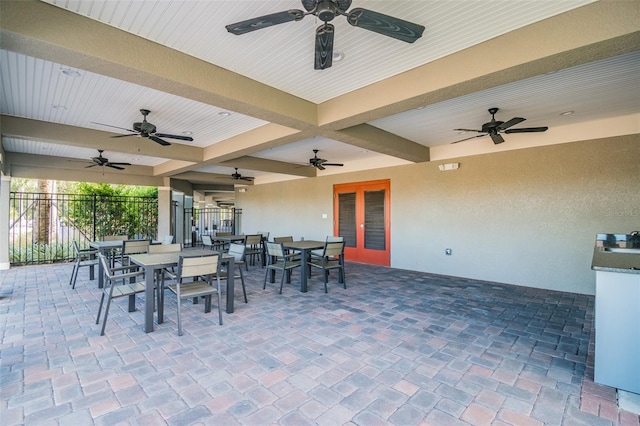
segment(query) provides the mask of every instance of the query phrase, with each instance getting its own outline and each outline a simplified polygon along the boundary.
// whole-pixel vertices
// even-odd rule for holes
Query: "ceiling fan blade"
[[[454,144],[476,138],[483,137],[487,135],[486,133],[478,135],[477,135],[466,138],[452,142],[450,143],[453,144]]]
[[[225,26],[228,32],[237,35],[247,34],[246,33],[291,21],[298,21],[305,17],[305,13],[300,10],[290,10],[262,16],[231,24]]]
[[[136,133],[131,133],[133,134],[124,134],[111,136],[111,138],[119,138],[133,136],[137,136],[140,134]]]
[[[325,24],[317,28],[316,32],[315,53],[315,69],[320,70],[328,68],[332,66],[334,33],[334,26],[331,24]]]
[[[340,167],[344,166],[343,164],[339,163],[322,163],[322,166],[340,166]]]
[[[163,146],[168,146],[172,144],[154,135],[149,135],[149,137],[148,138],[159,144]]]
[[[255,179],[252,177],[241,177],[238,179],[242,180],[247,181],[252,181]]]
[[[188,136],[174,135],[158,133],[153,134],[158,137],[172,138],[173,139],[188,141],[193,141],[193,138]]]
[[[499,125],[497,127],[498,130],[504,130],[515,125],[520,123],[521,122],[527,120],[524,118],[519,117],[515,117],[510,120]]]
[[[133,130],[116,126],[111,125],[107,124],[100,123],[94,122],[90,122],[93,124],[109,127],[123,130],[136,133],[135,132],[135,130]]]
[[[490,135],[495,145],[496,144],[500,144],[504,142],[505,141],[503,137],[500,134],[496,133],[495,134],[491,133]]]
[[[453,129],[454,131],[469,132],[486,133],[481,130],[467,129]]]
[[[114,166],[112,165],[119,166],[131,166],[131,164],[130,163],[122,162],[111,162],[106,164],[107,165]]]
[[[545,127],[524,128],[514,129],[508,129],[503,132],[505,133],[519,133],[540,132],[544,132],[549,129],[545,126]]]
[[[315,167],[320,170],[325,170],[325,166],[324,168],[323,165],[319,163],[313,165],[315,166]]]
[[[119,170],[124,170],[124,168],[113,164],[114,163],[109,163],[104,165],[107,167],[108,167]]]
[[[90,164],[92,165],[85,166],[85,168],[89,168],[97,166],[99,164]]]
[[[406,21],[398,18],[361,8],[355,8],[348,14],[347,18],[348,22],[352,25],[403,41],[410,43],[414,42],[421,37],[425,27],[421,25]]]

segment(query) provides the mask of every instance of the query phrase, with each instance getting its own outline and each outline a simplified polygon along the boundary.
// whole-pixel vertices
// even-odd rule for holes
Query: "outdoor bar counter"
[[[640,395],[640,330],[640,235],[634,234],[598,234],[593,256],[592,267],[596,274],[595,319],[595,362],[594,381],[625,391]]]

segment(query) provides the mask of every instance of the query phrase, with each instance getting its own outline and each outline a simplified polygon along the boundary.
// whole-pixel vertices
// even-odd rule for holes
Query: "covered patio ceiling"
[[[226,32],[225,24],[301,6],[297,1],[173,2],[57,0],[1,2],[0,105],[4,174],[20,177],[114,182],[169,186],[182,180],[201,192],[232,192],[234,184],[249,185],[457,157],[639,132],[640,40],[638,3],[578,0],[505,2],[359,1],[352,4],[425,25],[424,36],[411,45],[347,24],[343,17],[336,17],[335,50],[345,57],[326,70],[313,70],[313,34],[318,21],[312,17],[239,36]],[[487,136],[451,145],[455,141],[476,135],[453,130],[461,128],[478,129],[491,118],[486,109],[500,107],[496,119],[527,118],[520,127],[549,126],[547,133],[505,135],[506,142],[496,146]],[[148,119],[162,133],[193,137],[193,142],[169,139],[171,146],[162,146],[149,139],[136,136],[113,138],[143,119],[139,109],[151,110]],[[131,162],[122,172],[102,167],[85,168],[100,148],[111,162]],[[320,157],[345,166],[318,170],[308,165],[315,148]],[[254,181],[231,179],[236,168]]]

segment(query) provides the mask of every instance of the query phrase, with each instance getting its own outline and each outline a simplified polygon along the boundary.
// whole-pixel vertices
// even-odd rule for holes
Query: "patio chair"
[[[201,256],[180,256],[178,262],[176,278],[176,284],[169,285],[169,289],[177,295],[177,311],[178,335],[182,336],[181,307],[181,299],[194,298],[194,302],[200,297],[205,297],[205,305],[204,312],[207,313],[211,311],[211,299],[212,295],[217,293],[218,301],[219,325],[223,325],[221,303],[220,270],[219,254],[213,252],[211,255]],[[215,276],[216,286],[211,285]],[[185,279],[192,279],[193,281],[186,282]]]
[[[164,297],[165,283],[166,279],[175,279],[175,271],[173,267],[160,270],[161,269],[156,270],[155,282],[157,283],[157,296],[159,313],[158,314],[159,318],[163,318]],[[153,254],[175,252],[180,252],[182,249],[182,244],[175,243],[173,244],[154,244],[149,246],[149,254]]]
[[[227,241],[223,240],[219,240],[214,237],[213,242],[214,249],[222,251],[226,250],[227,246],[229,243]],[[215,236],[229,236],[233,235],[233,232],[216,232]]]
[[[110,306],[112,299],[129,296],[129,312],[135,311],[135,294],[145,292],[145,282],[131,282],[131,280],[144,275],[144,271],[135,271],[133,266],[129,266],[111,267],[105,255],[99,253],[98,256],[104,270],[105,283],[103,288],[96,321],[96,325],[100,323],[101,313],[105,298],[107,299],[102,327],[100,335],[104,335]],[[116,283],[122,279],[122,284]]]
[[[174,240],[174,236],[172,235],[165,235],[162,240],[161,244],[166,245],[172,244]]]
[[[242,266],[244,263],[244,258],[245,246],[241,244],[231,243],[227,254],[233,256],[235,260],[235,264],[234,279],[240,279],[241,281],[242,287],[245,303],[248,303],[243,273],[242,270]],[[220,275],[220,279],[227,279],[228,268],[227,271],[222,271]]]
[[[264,263],[262,258],[263,254],[262,238],[262,234],[254,234],[252,235],[247,235],[245,241],[245,248],[244,261],[246,270],[248,271],[248,263],[255,265],[255,258],[258,257],[260,261]]]
[[[93,267],[98,265],[99,261],[96,255],[98,254],[98,250],[94,249],[80,249],[78,242],[74,240],[73,244],[75,255],[75,259],[69,283],[74,290],[75,288],[78,272],[81,267]]]
[[[344,237],[340,236],[335,236],[329,235],[331,236],[327,236],[325,242],[340,242],[344,241]],[[311,253],[318,256],[321,256],[324,248],[320,249],[312,250]]]
[[[201,240],[202,240],[203,248],[212,250],[214,249],[214,245],[211,236],[207,235],[202,235]]]
[[[290,283],[291,277],[291,272],[293,269],[301,266],[301,261],[293,259],[295,255],[285,253],[282,243],[269,242],[265,242],[268,262],[266,268],[265,276],[263,284],[263,289],[266,289],[266,285],[267,277],[270,271],[274,272],[280,270],[282,273],[279,293],[282,294],[282,292],[285,275],[287,275],[287,283]]]
[[[329,271],[333,269],[339,269],[339,282],[343,283],[344,288],[346,289],[346,284],[344,276],[344,265],[343,261],[344,241],[339,241],[331,242],[327,241],[322,251],[321,255],[317,255],[312,252],[308,264],[310,268],[318,268],[323,270],[324,279],[325,293],[329,292],[327,288]]]
[[[103,237],[103,241],[123,241],[128,239],[128,236],[126,235],[106,235],[104,236]]]
[[[150,244],[150,240],[124,240],[122,246],[120,262],[122,266],[129,265],[129,256],[135,254],[139,254],[148,253]]]

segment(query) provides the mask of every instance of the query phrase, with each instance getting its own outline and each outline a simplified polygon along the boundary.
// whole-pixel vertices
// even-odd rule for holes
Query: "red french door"
[[[359,262],[390,266],[390,181],[386,180],[334,185],[334,234],[345,238],[345,259]]]

